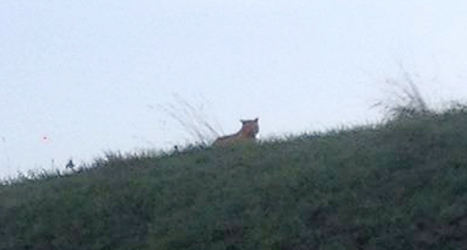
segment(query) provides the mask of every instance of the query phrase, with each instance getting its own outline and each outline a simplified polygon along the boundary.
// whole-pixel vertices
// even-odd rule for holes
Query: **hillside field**
[[[160,249],[241,250],[275,249],[280,250],[330,249],[363,250],[390,249],[467,249],[467,109],[459,107],[437,113],[431,112],[396,118],[374,126],[356,127],[303,135],[226,148],[203,146],[192,146],[177,152],[152,154],[144,153],[129,155],[112,154],[91,164],[81,171],[70,175],[47,174],[31,179],[23,178],[0,186],[0,250],[105,250]]]

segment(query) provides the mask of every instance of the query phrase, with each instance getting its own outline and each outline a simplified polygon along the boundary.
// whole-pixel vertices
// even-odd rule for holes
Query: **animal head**
[[[256,119],[252,120],[240,120],[242,123],[241,134],[250,137],[255,138],[256,134],[259,132],[258,119],[257,117]]]

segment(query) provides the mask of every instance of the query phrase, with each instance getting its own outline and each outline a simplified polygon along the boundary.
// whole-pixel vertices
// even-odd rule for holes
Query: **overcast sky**
[[[0,4],[0,121],[0,177],[15,176],[20,171],[56,168],[63,169],[68,159],[73,158],[76,163],[88,162],[108,151],[132,152],[143,149],[161,149],[183,144],[193,140],[169,113],[178,110],[183,120],[184,101],[193,106],[201,117],[222,133],[235,133],[240,127],[239,119],[260,118],[260,138],[315,131],[374,122],[381,118],[381,112],[370,107],[382,98],[388,87],[384,80],[401,77],[400,65],[412,74],[424,96],[434,105],[451,100],[464,100],[467,95],[467,14],[467,1],[405,1],[336,0],[324,1],[264,0],[132,1],[116,0],[88,1],[36,0],[32,1],[2,0]]]

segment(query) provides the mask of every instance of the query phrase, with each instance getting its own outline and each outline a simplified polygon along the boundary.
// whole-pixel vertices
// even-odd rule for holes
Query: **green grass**
[[[193,147],[174,154],[127,156],[112,155],[81,172],[67,176],[47,175],[31,180],[25,179],[0,187],[0,249],[83,249],[208,249],[285,249],[464,249],[467,244],[467,111],[462,107],[435,114],[431,112],[394,119],[379,125],[338,130],[228,148]]]

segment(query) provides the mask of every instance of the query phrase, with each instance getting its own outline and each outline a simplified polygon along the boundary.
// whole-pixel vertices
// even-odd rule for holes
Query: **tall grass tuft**
[[[203,111],[203,106],[196,106],[190,103],[184,99],[177,95],[174,95],[175,102],[163,105],[159,105],[159,108],[167,114],[170,118],[174,120],[176,124],[186,132],[189,137],[188,139],[192,144],[203,145],[207,145],[211,143],[215,138],[219,136],[219,131],[218,126],[213,125],[214,123],[209,121],[208,117]]]
[[[386,79],[386,83],[394,88],[394,91],[389,93],[387,99],[380,101],[373,105],[374,107],[378,107],[382,109],[386,117],[386,120],[401,120],[413,118],[422,115],[433,113],[421,93],[411,74],[402,69],[402,75],[401,79],[393,78]]]

